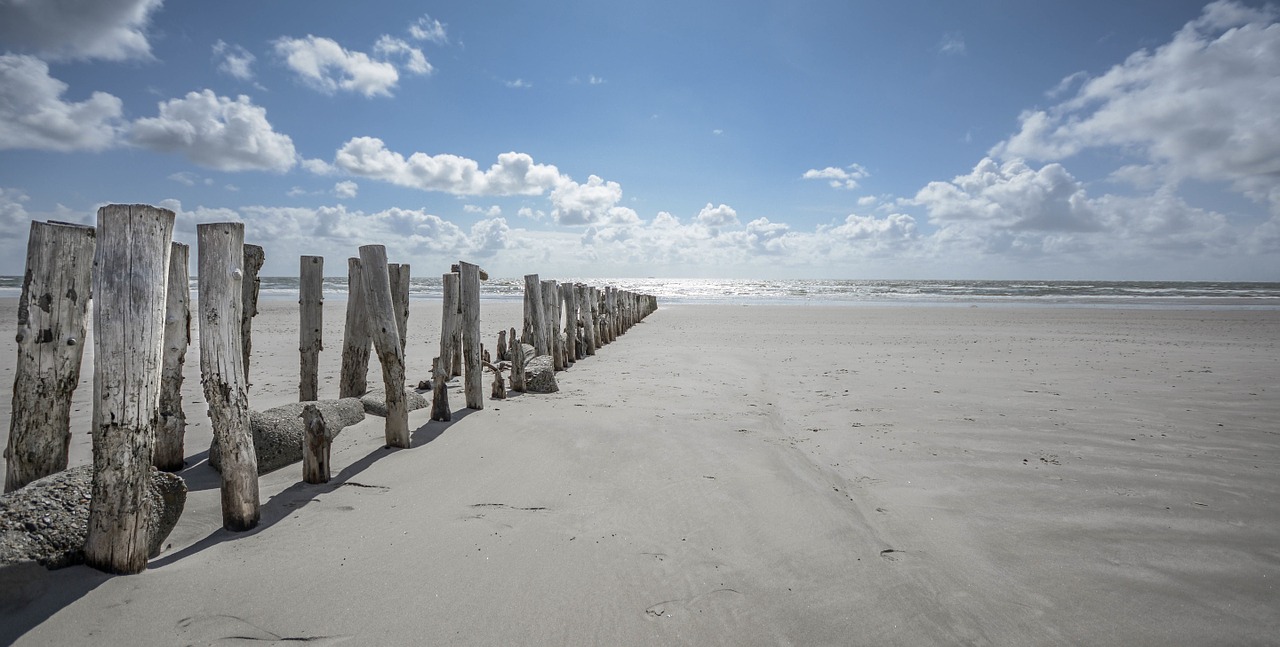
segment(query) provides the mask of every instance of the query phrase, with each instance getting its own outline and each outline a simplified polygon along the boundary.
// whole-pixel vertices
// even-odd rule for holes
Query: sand
[[[198,352],[188,359],[190,499],[165,551],[140,576],[110,577],[81,566],[50,572],[36,566],[0,570],[0,642],[24,645],[133,644],[388,644],[1221,645],[1274,644],[1280,633],[1280,397],[1280,311],[1030,307],[818,307],[681,305],[664,307],[600,353],[559,374],[561,392],[485,402],[485,410],[468,413],[455,389],[453,423],[432,423],[426,410],[410,414],[413,449],[386,450],[378,417],[346,429],[335,443],[331,484],[303,485],[300,464],[262,477],[263,523],[248,534],[221,531],[216,478],[202,461],[210,437],[198,385]],[[252,406],[261,410],[296,398],[296,303],[269,300],[255,323]],[[439,302],[413,302],[408,380],[425,379],[439,329]],[[327,303],[322,394],[336,391],[343,303]],[[519,303],[484,302],[484,337],[519,323]],[[87,364],[72,460],[89,461]],[[14,299],[0,300],[0,321],[13,322]],[[0,367],[0,389],[12,382],[12,361]],[[13,358],[10,336],[0,342],[0,358]]]

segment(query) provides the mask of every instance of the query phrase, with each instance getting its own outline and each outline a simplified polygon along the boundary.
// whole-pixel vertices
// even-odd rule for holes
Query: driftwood
[[[323,415],[314,403],[308,403],[301,414],[305,428],[303,460],[303,481],[310,484],[327,483],[330,479],[331,438],[328,433],[326,423]]]
[[[480,284],[479,267],[460,260],[459,269],[460,300],[463,321],[464,389],[466,407],[478,410],[483,409],[480,328]]]
[[[299,401],[314,401],[319,399],[318,378],[319,354],[323,347],[323,256],[302,256],[300,260],[300,337],[299,341],[300,365]]]
[[[404,389],[405,381],[404,356],[399,340],[386,257],[385,247],[381,245],[365,245],[360,248],[364,293],[370,317],[369,331],[380,361],[385,388],[387,412],[384,435],[388,447],[409,448],[410,442]]]
[[[243,348],[243,363],[246,388],[250,387],[249,372],[252,342],[251,338],[252,318],[258,314],[257,305],[260,289],[259,272],[265,261],[265,253],[261,246],[250,244],[244,244],[243,249],[244,255],[242,289],[242,308],[241,333]]]
[[[4,491],[9,492],[67,467],[70,436],[70,411],[72,396],[80,380],[81,362],[85,340],[96,232],[90,227],[59,225],[31,222],[24,281],[18,308],[17,355],[8,443],[5,452],[7,467]]]
[[[493,372],[494,376],[491,389],[491,399],[506,399],[506,394],[505,383],[502,374],[502,365],[496,366],[486,360],[483,365]]]
[[[482,281],[489,281],[489,275],[483,268],[478,268],[479,279]],[[451,272],[456,273],[460,273],[460,263],[456,263],[451,265]]]
[[[94,315],[93,479],[85,557],[88,565],[112,573],[128,574],[145,571],[149,541],[147,521],[152,505],[148,495],[159,391],[168,265],[175,213],[145,205],[109,205],[99,209],[92,293],[95,302]],[[239,330],[238,309],[231,324]],[[232,348],[237,357],[241,348]]]
[[[168,279],[160,393],[155,431],[156,435],[152,462],[159,470],[176,471],[183,469],[185,462],[184,442],[186,422],[182,402],[183,369],[190,339],[189,270],[189,245],[174,242],[171,246]]]
[[[369,331],[368,310],[365,301],[362,264],[359,258],[348,258],[348,296],[344,334],[344,339],[339,388],[339,398],[358,397],[367,392],[367,375],[370,350],[372,344]]]

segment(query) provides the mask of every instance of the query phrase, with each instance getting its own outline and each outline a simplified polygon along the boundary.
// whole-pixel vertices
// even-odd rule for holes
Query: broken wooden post
[[[150,542],[148,522],[151,506],[151,469],[161,369],[167,278],[175,213],[146,205],[109,205],[99,209],[92,286],[94,314],[93,476],[89,507],[88,529],[84,547],[86,564],[110,573],[129,574],[145,571]]]
[[[365,304],[365,291],[363,285],[363,272],[360,258],[348,258],[348,297],[345,322],[343,352],[340,375],[339,398],[356,397],[364,395],[367,391],[367,374],[371,343],[369,331],[368,309]]]
[[[409,316],[410,264],[389,264],[388,269],[392,300],[396,318],[397,329],[402,352],[406,349],[407,320]]]
[[[496,349],[498,361],[507,359],[507,345],[506,340],[507,334],[507,330],[499,330]]]
[[[369,312],[369,331],[382,368],[387,414],[385,419],[384,436],[388,447],[405,448],[411,447],[407,418],[408,411],[405,390],[405,377],[404,356],[399,341],[395,314],[392,298],[385,246],[379,245],[366,245],[359,248],[362,268],[365,299]]]
[[[434,358],[432,366],[432,376],[433,398],[430,419],[434,421],[451,421],[451,412],[447,389],[447,381],[450,377],[450,371],[446,358],[442,356]]]
[[[240,333],[243,268],[243,223],[211,223],[198,225],[198,286],[202,383],[214,436],[220,455],[222,517],[224,528],[233,531],[243,531],[255,527],[259,520],[259,490],[257,476],[257,459],[249,423],[249,412]]]
[[[448,372],[447,379],[461,374],[461,346],[460,342],[461,322],[459,275],[455,273],[442,274],[442,288],[443,296],[440,356],[445,367]]]
[[[522,339],[534,347],[536,355],[544,355],[549,353],[549,341],[546,336],[546,324],[542,298],[541,285],[537,274],[530,274],[525,276],[524,306],[524,318]]]
[[[251,352],[251,336],[252,318],[258,314],[257,305],[260,289],[259,272],[265,261],[265,253],[261,246],[250,244],[244,244],[244,263],[242,287],[242,307],[241,332],[243,348],[243,363],[246,389],[250,386],[249,377],[249,371]]]
[[[182,405],[183,368],[190,341],[189,270],[189,245],[172,242],[168,272],[165,323],[162,356],[162,369],[152,464],[158,469],[171,472],[181,470],[185,463],[185,415]]]
[[[460,260],[459,265],[460,302],[462,313],[464,368],[464,390],[466,406],[472,409],[483,409],[482,376],[480,329],[480,267]]]
[[[31,222],[24,280],[18,308],[17,361],[14,377],[9,438],[5,452],[7,467],[4,491],[10,492],[32,481],[67,469],[70,437],[70,410],[73,393],[79,383],[94,260],[95,230],[91,227]]]
[[[541,280],[543,306],[546,319],[547,335],[550,341],[548,345],[548,353],[552,358],[553,370],[558,371],[565,370],[562,351],[562,343],[559,336],[559,318],[557,305],[558,299],[558,292],[557,281],[553,280]]]
[[[581,317],[583,325],[584,356],[593,356],[596,351],[596,344],[593,331],[595,327],[593,301],[591,292],[592,288],[586,285],[578,285],[581,307]]]
[[[331,440],[324,417],[314,402],[305,405],[300,415],[303,419],[305,434],[303,444],[303,482],[310,484],[317,484],[329,482],[331,475]]]
[[[299,332],[300,368],[299,401],[304,402],[319,400],[318,385],[318,374],[319,354],[323,347],[323,257],[303,255],[300,259],[300,323]]]
[[[485,361],[485,367],[489,369],[493,372],[493,380],[491,390],[491,399],[506,399],[506,394],[505,383],[499,367]]]

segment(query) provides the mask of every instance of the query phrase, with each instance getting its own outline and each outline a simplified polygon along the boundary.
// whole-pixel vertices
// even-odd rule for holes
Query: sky
[[[462,258],[498,276],[914,279],[1280,280],[1280,7],[1257,0],[1106,0],[778,0],[605,2],[237,0],[203,3],[150,0],[0,0],[0,275],[21,275],[31,220],[94,223],[98,206],[145,202],[176,212],[175,239],[195,246],[198,222],[243,221],[247,240],[266,248],[264,275],[295,275],[300,254],[323,255],[329,276],[341,276],[361,244],[383,244],[391,261],[411,263],[414,275],[435,275]]]

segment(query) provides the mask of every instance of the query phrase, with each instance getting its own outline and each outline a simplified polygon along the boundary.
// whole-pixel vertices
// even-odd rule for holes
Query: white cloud
[[[962,55],[966,53],[967,48],[962,34],[958,32],[946,33],[940,40],[937,47],[938,51],[947,55]]]
[[[510,152],[499,155],[498,162],[483,172],[475,160],[448,154],[431,156],[418,152],[406,158],[401,154],[388,150],[380,138],[358,137],[350,140],[335,153],[334,166],[349,173],[416,189],[445,192],[457,195],[539,195],[561,183],[561,175],[555,166],[534,163],[530,155]]]
[[[827,180],[829,185],[833,188],[851,190],[859,186],[858,181],[870,175],[865,168],[858,164],[852,164],[844,168],[828,167],[821,169],[809,169],[802,175],[802,179],[816,179]]]
[[[166,179],[191,187],[200,184],[211,186],[214,182],[212,178],[203,178],[198,174],[188,171],[181,171],[169,175]]]
[[[529,207],[521,207],[517,212],[518,217],[536,220],[542,220],[547,216],[546,212],[539,210],[535,210]]]
[[[412,37],[417,40],[425,40],[440,45],[444,45],[448,43],[448,39],[446,31],[446,25],[426,14],[425,14],[412,23],[409,28],[409,32]]]
[[[340,181],[335,183],[333,191],[338,198],[347,199],[356,198],[358,191],[358,183],[351,181]]]
[[[241,95],[235,100],[217,96],[208,89],[189,93],[184,98],[165,101],[159,104],[159,116],[137,120],[130,129],[129,138],[135,144],[161,152],[179,152],[197,164],[222,171],[265,170],[283,172],[295,166],[297,156],[291,139],[286,135],[275,132],[266,118],[266,110],[251,103],[248,97]]]
[[[229,44],[222,40],[217,40],[212,49],[213,55],[216,61],[218,70],[236,79],[248,82],[254,79],[252,67],[257,58],[240,45]]]
[[[1150,51],[1142,49],[1101,75],[1084,80],[1070,98],[1047,109],[1023,112],[1019,131],[993,148],[992,154],[1003,159],[1059,160],[1092,148],[1113,148],[1142,159],[1143,179],[1155,174],[1174,184],[1184,179],[1223,182],[1260,200],[1280,184],[1280,75],[1280,28],[1274,8],[1251,9],[1236,2],[1221,0],[1206,6],[1201,17],[1186,24],[1169,42]],[[1059,92],[1082,79],[1075,74],[1061,83]]]
[[[309,35],[302,39],[283,37],[273,43],[274,50],[292,71],[301,77],[304,82],[323,93],[332,94],[339,90],[358,93],[367,97],[380,96],[391,96],[391,91],[399,82],[399,74],[394,64],[373,59],[366,53],[347,50],[332,39]]]
[[[468,204],[463,206],[464,213],[483,214],[491,218],[495,218],[502,215],[502,210],[500,206],[496,205],[492,205],[487,208],[480,207],[475,205]]]
[[[580,225],[597,223],[609,218],[613,209],[625,209],[616,206],[623,196],[620,184],[612,181],[606,181],[595,175],[589,175],[587,183],[582,184],[566,179],[552,191],[550,198],[554,208],[551,215],[557,224],[566,225]]]
[[[471,254],[481,258],[489,258],[511,246],[509,235],[510,228],[504,218],[498,217],[479,221],[471,227],[469,241]]]
[[[598,85],[608,83],[604,78],[593,75],[589,75],[588,80],[589,85]]]
[[[722,227],[732,225],[738,223],[737,214],[733,208],[727,205],[723,204],[713,207],[712,203],[707,203],[705,207],[700,211],[696,218],[698,223],[707,227]]]
[[[30,198],[23,192],[15,189],[0,187],[0,230],[1,238],[12,243],[19,243],[25,247],[27,239],[26,230],[29,230],[31,219],[23,203],[27,202]]]
[[[1098,217],[1087,198],[1083,185],[1058,164],[1048,164],[1036,172],[1020,160],[1009,161],[1001,165],[989,158],[983,158],[969,174],[958,176],[949,182],[932,182],[920,190],[910,203],[924,207],[934,223],[975,221],[1010,229],[1046,231],[1086,231],[1099,229]]]
[[[122,125],[122,101],[109,93],[95,92],[87,100],[75,103],[63,101],[61,97],[68,87],[64,82],[50,77],[47,63],[31,56],[6,54],[0,56],[0,149],[30,149],[62,151],[106,149],[115,145]]]
[[[427,60],[421,50],[412,46],[404,40],[392,37],[388,35],[382,35],[375,44],[374,52],[384,59],[397,58],[402,59],[402,67],[413,74],[425,75],[433,72],[433,68]]]
[[[525,89],[533,87],[532,83],[519,78],[508,81],[504,81],[504,85],[509,88],[521,89]]]
[[[150,57],[150,48],[145,31],[153,11],[159,8],[164,0],[8,0],[0,3],[0,39],[8,48],[35,53],[47,59],[91,59],[124,60]]]

